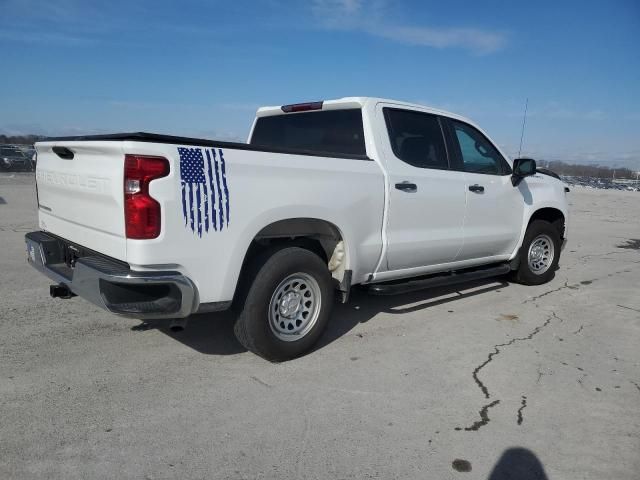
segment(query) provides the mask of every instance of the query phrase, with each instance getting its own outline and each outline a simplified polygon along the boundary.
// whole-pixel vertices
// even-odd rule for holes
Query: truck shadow
[[[352,291],[350,301],[346,304],[336,304],[329,326],[312,351],[323,348],[348,333],[359,324],[367,322],[380,313],[395,314],[411,313],[451,302],[497,290],[509,286],[505,279],[498,278],[491,278],[454,286],[442,287],[393,296],[376,296],[368,294],[363,287],[355,287]],[[236,314],[230,311],[194,315],[189,317],[187,326],[183,331],[175,332],[170,329],[168,321],[148,322],[142,329],[152,328],[157,329],[177,341],[201,353],[211,355],[231,355],[247,351],[236,339],[233,330]]]
[[[189,317],[185,328],[181,331],[172,331],[169,320],[148,322],[144,328],[150,328],[157,329],[168,336],[181,343],[201,353],[211,355],[233,355],[247,351],[236,339],[233,329],[236,318],[236,313],[230,310],[228,311],[193,315]]]
[[[509,285],[506,280],[498,278],[489,278],[463,284],[435,288],[392,296],[380,296],[368,294],[365,288],[357,286],[353,288],[349,303],[336,305],[331,321],[326,331],[317,344],[314,350],[320,349],[345,335],[360,323],[366,323],[380,313],[396,315],[416,312],[440,305],[471,297],[500,289]],[[427,321],[428,317],[423,319]]]

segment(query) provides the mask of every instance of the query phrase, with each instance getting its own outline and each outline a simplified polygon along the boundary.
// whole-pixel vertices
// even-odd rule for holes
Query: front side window
[[[500,175],[506,172],[506,162],[502,156],[492,144],[479,131],[467,124],[453,120],[451,120],[452,127],[457,141],[462,162],[462,169],[467,172],[474,173]]]
[[[448,169],[449,165],[442,130],[437,116],[421,112],[388,108],[384,108],[384,114],[392,149],[396,157],[406,163],[419,168]]]

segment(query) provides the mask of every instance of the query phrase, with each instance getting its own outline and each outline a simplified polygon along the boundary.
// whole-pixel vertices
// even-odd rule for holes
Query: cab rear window
[[[354,155],[366,155],[363,128],[362,113],[360,109],[343,109],[339,110],[318,111],[261,117],[257,120],[251,140],[252,145],[278,149],[286,149],[310,151],[320,153]]]

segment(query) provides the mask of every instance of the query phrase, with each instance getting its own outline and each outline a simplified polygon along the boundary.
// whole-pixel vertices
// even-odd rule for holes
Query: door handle
[[[483,193],[484,191],[484,186],[478,185],[479,184],[476,184],[468,186],[468,190],[472,192],[479,193]]]
[[[403,182],[395,184],[395,188],[402,191],[409,193],[412,193],[417,192],[417,185],[408,181],[403,181]]]

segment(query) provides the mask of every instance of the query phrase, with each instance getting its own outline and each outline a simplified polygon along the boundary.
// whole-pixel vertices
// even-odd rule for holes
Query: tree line
[[[24,135],[12,136],[0,134],[0,143],[5,144],[23,145],[27,145],[31,146],[36,142],[42,140],[46,138],[45,136],[33,135]]]
[[[538,166],[546,166],[548,162],[548,168],[559,175],[566,176],[588,177],[597,178],[617,178],[636,179],[636,172],[628,168],[615,168],[594,164],[596,165],[571,164],[560,161],[541,162]]]

